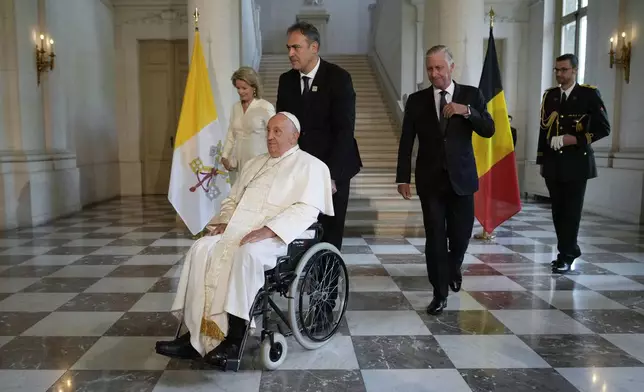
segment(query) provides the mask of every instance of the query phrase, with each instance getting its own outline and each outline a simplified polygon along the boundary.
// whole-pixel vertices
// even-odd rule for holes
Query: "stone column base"
[[[21,227],[30,227],[39,225],[60,217],[76,212],[81,209],[80,192],[80,173],[76,163],[76,155],[66,152],[16,151],[0,152],[0,230],[5,230]]]

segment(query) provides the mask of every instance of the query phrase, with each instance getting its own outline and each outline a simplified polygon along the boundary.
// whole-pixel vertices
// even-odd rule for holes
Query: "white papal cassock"
[[[306,231],[317,219],[319,213],[333,216],[332,188],[329,170],[323,162],[295,146],[278,158],[272,158],[267,154],[260,155],[247,162],[231,190],[230,194],[222,203],[221,214],[210,223],[228,223],[223,235],[203,237],[194,243],[186,256],[182,271],[176,296],[171,310],[177,317],[182,318],[191,335],[191,344],[202,356],[214,349],[228,333],[228,314],[247,320],[255,297],[264,282],[264,271],[274,267],[278,257],[286,254],[287,245]],[[269,239],[240,246],[241,239],[250,232],[266,226],[278,235]]]

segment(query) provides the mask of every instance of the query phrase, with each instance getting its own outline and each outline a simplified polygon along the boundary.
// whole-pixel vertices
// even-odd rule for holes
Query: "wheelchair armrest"
[[[307,231],[314,230],[315,232],[315,238],[320,242],[323,235],[323,228],[321,223],[319,222],[315,222],[309,227]]]

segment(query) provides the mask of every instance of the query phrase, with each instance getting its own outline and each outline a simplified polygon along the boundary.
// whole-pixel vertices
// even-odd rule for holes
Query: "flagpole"
[[[199,19],[199,12],[197,7],[195,7],[195,11],[193,15],[195,24],[195,31],[199,31],[198,23]]]
[[[491,6],[490,11],[488,14],[490,19],[490,27],[492,30],[494,26],[494,22],[495,14],[492,7]]]
[[[474,235],[474,238],[477,239],[482,240],[489,241],[493,240],[496,236],[492,233],[487,233],[484,228],[483,228],[481,232],[478,234]],[[495,14],[492,7],[491,6],[489,13],[488,13],[490,21],[490,29],[492,32],[492,30],[494,26],[494,22]]]

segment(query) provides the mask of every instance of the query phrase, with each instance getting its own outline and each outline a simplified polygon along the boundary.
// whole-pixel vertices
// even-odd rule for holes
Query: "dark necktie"
[[[566,93],[564,92],[562,93],[561,102],[562,104],[566,104],[565,103],[567,99]]]
[[[441,96],[439,106],[439,125],[442,133],[444,134],[447,126],[447,120],[444,116],[443,113],[444,108],[447,104],[446,97],[447,91],[442,90],[440,93]]]
[[[310,91],[309,82],[310,77],[306,76],[302,76],[302,79],[304,86],[302,93],[303,96],[308,94],[307,93]]]

